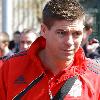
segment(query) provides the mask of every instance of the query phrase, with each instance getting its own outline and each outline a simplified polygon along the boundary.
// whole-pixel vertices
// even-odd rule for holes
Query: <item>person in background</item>
[[[21,32],[19,45],[19,49],[20,51],[27,50],[36,39],[38,36],[32,29],[24,29],[23,32]]]
[[[16,41],[12,40],[9,42],[8,48],[14,53],[15,53],[15,42]]]
[[[85,24],[83,37],[81,45],[82,45],[83,48],[84,46],[88,41],[89,39],[89,37],[93,32],[93,28],[91,24]]]
[[[17,31],[15,31],[13,36],[13,40],[15,44],[15,48],[14,52],[17,53],[19,52],[19,45],[21,32]]]
[[[87,56],[86,44],[89,42],[89,37],[93,32],[93,28],[91,24],[85,24],[85,26],[83,32],[84,32],[81,44],[82,47],[86,56]]]
[[[86,50],[87,52],[86,56],[92,59],[100,58],[100,42],[95,38],[91,39],[86,45]]]
[[[99,49],[100,45],[100,44],[98,40],[94,38],[93,38],[89,40],[90,35],[93,33],[93,28],[91,24],[85,24],[83,37],[81,45],[82,46],[85,53],[86,57],[93,59],[100,58],[99,50],[100,51]]]
[[[0,48],[0,58],[2,55],[2,50]]]
[[[9,35],[5,32],[1,32],[0,35],[0,48],[1,56],[0,54],[1,58],[4,57],[10,56],[14,53],[13,52],[12,53],[8,47],[9,43]]]
[[[84,18],[85,14],[84,10],[77,0],[49,0],[46,4],[43,10],[42,15],[41,32],[41,36],[37,38],[27,50],[17,54],[14,56],[6,60],[0,70],[0,100],[85,100],[100,100],[100,64],[95,61],[85,57],[84,51],[81,47],[81,43],[83,35],[84,22]]]

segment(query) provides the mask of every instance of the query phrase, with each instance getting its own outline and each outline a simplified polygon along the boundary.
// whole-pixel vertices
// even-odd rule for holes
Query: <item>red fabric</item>
[[[0,58],[2,55],[2,51],[0,49]]]
[[[0,69],[2,67],[3,63],[2,59],[1,61],[0,59]]]
[[[0,59],[0,69],[2,67],[3,63],[2,59]],[[2,53],[0,49],[0,57],[2,57]]]
[[[78,81],[81,82],[82,86],[81,84],[82,91],[80,92],[82,92],[80,96],[76,96],[80,94],[77,94],[75,96],[75,92],[74,95],[72,92],[68,93],[69,94],[65,96],[64,100],[100,100],[100,85],[99,87],[100,79],[100,75],[98,75],[89,69],[88,68],[87,64],[88,60],[85,57],[82,49],[80,48],[76,54],[75,55],[75,59],[72,65],[60,72],[58,75],[54,76],[49,70],[45,69],[41,61],[38,56],[38,52],[42,49],[45,48],[45,40],[43,37],[39,37],[32,45],[28,51],[15,56],[5,62],[1,70],[0,71],[0,100],[11,100],[18,94],[23,90],[34,80],[42,73],[45,73],[45,75],[43,79],[30,90],[25,94],[21,100],[50,100],[49,93],[49,89],[52,93],[52,95],[55,95],[61,86],[65,81],[67,79],[75,75],[78,75]],[[92,67],[90,66],[89,66],[90,68]],[[77,85],[76,83],[75,85]],[[19,80],[20,79],[22,80]]]

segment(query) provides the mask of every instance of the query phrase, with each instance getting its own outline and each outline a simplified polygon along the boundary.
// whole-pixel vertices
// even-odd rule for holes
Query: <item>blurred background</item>
[[[41,11],[43,8],[43,7],[47,0],[0,0],[0,32],[7,32],[9,34],[10,38],[10,40],[13,38],[13,36],[12,38],[14,32],[16,31],[20,31],[20,33],[23,29],[28,28],[32,28],[38,33],[40,31],[41,15]],[[86,20],[87,22],[92,24],[93,26],[94,31],[90,38],[95,37],[100,41],[100,0],[78,0],[82,5],[84,7],[87,14],[86,15]]]

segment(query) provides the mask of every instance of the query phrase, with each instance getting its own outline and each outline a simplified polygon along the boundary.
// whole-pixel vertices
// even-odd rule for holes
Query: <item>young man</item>
[[[100,89],[99,85],[100,81],[100,75],[99,65],[93,61],[90,60],[85,57],[83,51],[80,47],[82,39],[83,33],[83,29],[84,11],[81,7],[79,3],[74,0],[50,0],[46,5],[43,10],[43,23],[41,26],[41,34],[42,36],[37,39],[36,40],[26,52],[23,52],[18,55],[18,54],[11,58],[6,61],[5,62],[1,70],[0,71],[0,100],[85,100],[83,99],[90,100],[100,100]]]

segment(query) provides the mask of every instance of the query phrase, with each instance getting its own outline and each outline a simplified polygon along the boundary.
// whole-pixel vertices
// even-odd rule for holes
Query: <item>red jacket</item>
[[[100,85],[99,87],[100,79],[100,73],[99,64],[96,64],[94,61],[92,63],[90,59],[85,58],[83,51],[81,48],[78,51],[75,55],[75,59],[72,65],[65,69],[57,75],[55,77],[49,70],[45,69],[40,59],[39,60],[38,52],[40,52],[44,47],[45,49],[45,41],[43,37],[40,37],[34,42],[28,51],[22,52],[13,56],[9,59],[6,60],[3,66],[0,71],[0,100],[12,100],[15,96],[20,95],[23,91],[27,91],[26,87],[29,86],[29,91],[24,94],[21,99],[22,100],[50,100],[50,93],[51,91],[53,97],[57,92],[67,79],[75,75],[78,75],[78,77],[68,94],[64,97],[64,100],[100,100]],[[31,86],[29,85],[36,79],[38,78],[41,78],[35,85]]]
[[[3,63],[2,59],[1,61],[0,59],[0,69],[2,67]]]
[[[0,58],[2,55],[2,51],[0,49]]]

